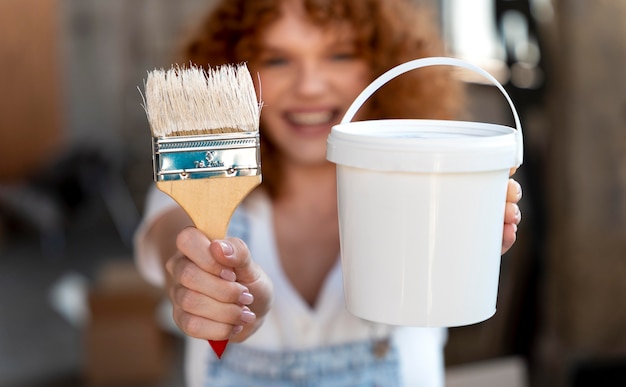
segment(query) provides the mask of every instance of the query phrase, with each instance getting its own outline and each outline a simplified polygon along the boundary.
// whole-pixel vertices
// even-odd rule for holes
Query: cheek
[[[257,72],[259,73],[254,73],[256,90],[258,98],[266,105],[271,105],[277,102],[280,95],[285,93],[281,91],[284,87],[284,79],[271,72]]]
[[[344,73],[344,76],[339,78],[339,80],[342,84],[341,89],[345,91],[346,95],[353,100],[367,87],[372,80],[371,77],[370,72],[365,65],[361,65],[356,67],[351,71]],[[350,74],[346,77],[345,74]]]
[[[281,125],[281,118],[277,110],[273,109],[272,104],[271,106],[268,102],[267,106],[262,108],[260,119],[260,126],[261,126],[263,135],[274,143],[276,143],[276,140],[284,137],[283,129],[283,125]]]
[[[276,130],[277,125],[276,124],[276,119],[272,117],[272,112],[265,108],[261,111],[260,121],[260,125],[263,129],[263,133],[266,137],[270,138],[274,137],[274,133]]]

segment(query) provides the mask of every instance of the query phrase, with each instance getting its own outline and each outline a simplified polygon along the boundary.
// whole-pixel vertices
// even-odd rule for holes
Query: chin
[[[312,166],[320,166],[329,163],[326,158],[326,148],[324,147],[321,151],[318,149],[314,151],[304,151],[292,150],[292,152],[288,152],[290,161],[297,163],[301,165]]]

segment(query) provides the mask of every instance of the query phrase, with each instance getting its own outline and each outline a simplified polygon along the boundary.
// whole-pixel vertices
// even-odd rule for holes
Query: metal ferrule
[[[211,135],[181,136],[161,138],[153,138],[153,155],[154,181],[194,179],[217,177],[248,176],[261,174],[260,163],[260,144],[258,132],[238,132]]]

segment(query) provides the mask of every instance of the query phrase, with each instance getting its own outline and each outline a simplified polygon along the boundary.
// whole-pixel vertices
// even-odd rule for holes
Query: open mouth
[[[290,112],[286,114],[287,120],[294,125],[299,126],[311,126],[328,125],[333,124],[337,116],[337,112],[334,110],[323,110],[325,111],[305,112]]]

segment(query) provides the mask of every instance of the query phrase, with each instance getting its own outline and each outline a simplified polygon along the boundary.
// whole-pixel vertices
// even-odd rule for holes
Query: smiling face
[[[370,71],[368,63],[359,56],[352,32],[348,25],[336,25],[326,28],[319,27],[306,18],[304,11],[296,6],[285,6],[280,18],[263,31],[260,41],[260,55],[249,64],[253,74],[258,72],[260,79],[260,93],[264,104],[261,117],[262,133],[276,146],[283,162],[309,164],[325,163],[326,140],[332,126],[338,123],[349,106],[370,81]]]
[[[261,154],[263,169],[263,186],[272,197],[279,195],[289,172],[285,169],[297,163],[325,163],[326,136],[359,92],[377,76],[395,66],[412,59],[445,55],[438,27],[434,22],[439,19],[426,2],[399,0],[220,0],[185,43],[182,62],[204,67],[232,63],[247,63],[256,82],[259,72],[262,98],[265,103],[261,116]],[[357,119],[410,118],[458,119],[463,100],[462,84],[453,78],[451,70],[444,65],[405,74],[399,79],[393,80],[377,91],[359,111]]]

